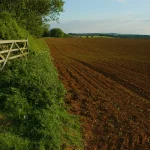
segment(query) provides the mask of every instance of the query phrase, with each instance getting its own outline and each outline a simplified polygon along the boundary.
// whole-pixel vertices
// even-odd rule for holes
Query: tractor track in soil
[[[90,63],[72,56],[71,51],[67,50],[62,53],[62,49],[67,49],[67,46],[69,43],[61,45],[51,42],[51,39],[47,39],[46,41],[50,49],[51,55],[54,59],[54,63],[57,68],[59,75],[59,77],[62,82],[67,90],[66,103],[71,107],[69,111],[74,114],[79,115],[81,120],[82,126],[83,137],[86,150],[91,150],[128,149],[141,150],[145,149],[150,149],[150,126],[149,128],[150,120],[150,106],[149,95],[147,91],[141,90],[141,88],[122,79],[114,75],[102,68],[94,65]],[[78,46],[73,48],[79,49],[80,45],[76,45]],[[89,55],[91,52],[86,54]]]

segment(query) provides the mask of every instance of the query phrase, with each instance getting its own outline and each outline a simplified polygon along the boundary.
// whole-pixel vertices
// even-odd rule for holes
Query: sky
[[[65,0],[64,8],[64,12],[60,14],[59,19],[59,23],[55,22],[51,22],[50,24],[50,28],[60,28],[66,33],[113,33],[134,34],[146,34],[150,35],[150,0]]]

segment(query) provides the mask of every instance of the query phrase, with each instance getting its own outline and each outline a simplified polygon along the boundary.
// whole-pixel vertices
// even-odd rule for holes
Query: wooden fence
[[[5,66],[7,62],[7,61],[21,57],[25,57],[28,53],[28,39],[26,40],[0,40],[0,70],[2,70]]]

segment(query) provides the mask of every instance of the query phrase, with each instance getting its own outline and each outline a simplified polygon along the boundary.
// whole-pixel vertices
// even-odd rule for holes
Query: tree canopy
[[[36,36],[41,36],[43,32],[43,28],[47,22],[48,21],[54,20],[58,20],[58,15],[59,17],[60,12],[63,12],[63,8],[64,2],[63,0],[0,0],[0,13],[7,11],[7,12],[11,14],[12,17],[16,19],[17,23],[22,27],[26,29],[32,34]]]
[[[61,29],[57,28],[54,28],[50,30],[50,36],[53,37],[64,37],[65,35],[65,34]]]

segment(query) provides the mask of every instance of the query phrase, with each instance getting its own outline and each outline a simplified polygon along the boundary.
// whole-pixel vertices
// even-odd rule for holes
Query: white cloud
[[[117,0],[118,2],[127,3],[127,0]]]

